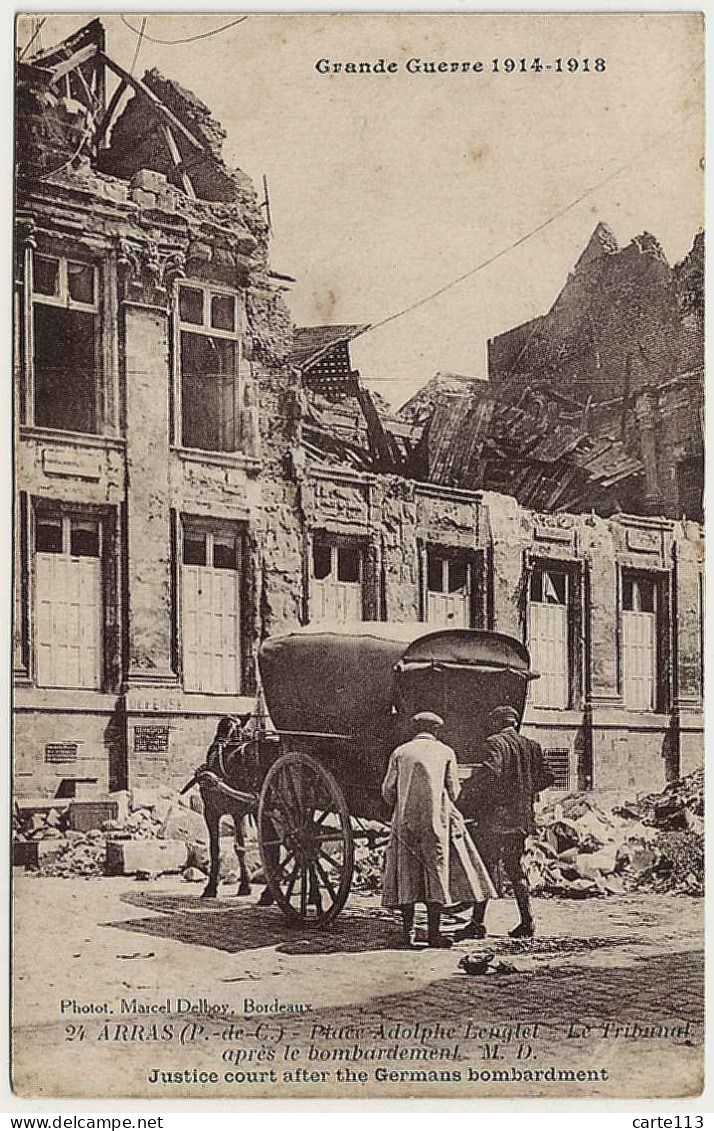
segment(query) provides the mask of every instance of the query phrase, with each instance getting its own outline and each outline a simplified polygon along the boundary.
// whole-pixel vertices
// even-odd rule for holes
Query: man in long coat
[[[553,784],[553,775],[546,765],[540,744],[518,733],[519,715],[510,706],[498,706],[487,717],[487,734],[483,760],[475,766],[471,777],[466,783],[458,806],[466,817],[476,817],[478,822],[474,836],[476,844],[493,879],[500,859],[511,883],[520,914],[520,924],[508,934],[515,938],[532,937],[535,932],[529,888],[522,861],[526,837],[535,834],[534,801],[540,792]],[[456,939],[483,938],[486,933],[484,922],[487,904],[487,900],[475,902],[471,924],[457,933]]]
[[[435,737],[444,720],[430,711],[414,715],[412,722],[415,733],[412,740],[396,748],[391,756],[382,787],[383,797],[393,811],[390,840],[386,851],[383,894],[383,906],[401,909],[405,946],[414,942],[414,906],[418,901],[427,905],[429,947],[449,947],[453,941],[440,933],[441,910],[446,905],[462,902],[475,903],[497,893],[454,805],[460,791],[456,758],[453,750]]]

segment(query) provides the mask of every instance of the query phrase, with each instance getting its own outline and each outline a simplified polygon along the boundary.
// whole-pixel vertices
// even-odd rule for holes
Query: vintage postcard
[[[695,1097],[703,1089],[704,35],[700,12],[561,14],[41,14],[17,17],[15,62],[13,911],[12,1084],[20,1098]]]

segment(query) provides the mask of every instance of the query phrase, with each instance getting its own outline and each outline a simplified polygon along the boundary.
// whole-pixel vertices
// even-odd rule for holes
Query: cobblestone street
[[[406,1086],[392,1075],[416,1070],[461,1071],[461,1095],[503,1094],[505,1075],[492,1079],[494,1069],[508,1073],[512,1095],[617,1095],[641,1078],[643,1095],[692,1095],[701,1088],[703,997],[702,902],[685,897],[641,895],[584,901],[538,900],[539,938],[517,942],[506,936],[515,919],[513,903],[496,900],[489,909],[491,936],[483,943],[461,943],[450,951],[407,952],[397,949],[397,925],[372,896],[354,895],[333,929],[318,933],[288,928],[279,912],[222,892],[218,901],[199,901],[200,886],[166,878],[143,884],[120,878],[91,881],[42,879],[15,872],[15,933],[27,940],[39,905],[50,930],[32,933],[33,947],[15,947],[15,1086],[22,1095],[91,1095],[105,1076],[108,1096],[151,1094],[151,1073],[167,1071],[182,1078],[157,1085],[157,1098],[274,1094],[269,1065],[248,1057],[248,1049],[269,1046],[279,1022],[300,1048],[305,1077],[281,1085],[280,1091],[306,1096],[359,1095],[361,1084],[344,1075],[346,1066],[320,1060],[320,1036],[342,1029],[345,1037],[357,1027],[383,1027],[385,1048],[395,1043],[441,1048],[443,1034],[424,1038],[424,1027],[451,1027],[460,1038],[454,1061],[370,1063],[367,1075],[371,1094],[395,1095]],[[489,950],[517,967],[514,974],[471,979],[457,969],[460,957],[472,950]],[[599,1072],[598,1082],[551,1082],[529,1078],[535,1066]],[[424,1096],[456,1091],[454,1082],[431,1080],[421,1086]],[[266,1041],[239,1038],[236,1026],[244,1025],[253,1035],[258,1021],[266,1023]],[[482,1032],[497,1029],[499,1052],[493,1060]],[[676,1029],[669,1035],[652,1034],[653,1025]],[[206,1027],[182,1038],[186,1023]],[[152,1012],[126,1008],[132,1002],[155,1007]],[[268,1011],[276,1000],[294,1012]],[[234,1070],[239,1088],[225,1079]],[[411,1092],[421,1094],[417,1078]]]

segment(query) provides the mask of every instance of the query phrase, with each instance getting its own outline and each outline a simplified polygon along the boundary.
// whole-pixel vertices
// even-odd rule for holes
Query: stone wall
[[[525,335],[520,327],[489,341],[489,376],[496,384],[512,379],[517,386],[535,380],[557,382],[557,390],[585,403],[591,395],[595,401],[605,401],[635,392],[645,385],[658,384],[673,374],[678,351],[679,316],[674,275],[658,242],[646,232],[621,249],[605,224],[599,224],[550,311],[535,323]]]
[[[637,509],[678,518],[686,509],[691,517],[701,519],[701,500],[684,502],[678,481],[678,466],[688,459],[695,460],[690,474],[703,486],[703,234],[699,232],[688,255],[672,269],[656,239],[645,232],[621,249],[608,227],[600,223],[550,310],[542,316],[496,337],[488,342],[489,376],[501,398],[515,401],[529,384],[548,387],[588,408],[588,428],[591,436],[620,439],[644,464],[643,487]]]

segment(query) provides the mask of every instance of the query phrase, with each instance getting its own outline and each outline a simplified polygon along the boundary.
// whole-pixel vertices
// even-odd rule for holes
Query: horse
[[[220,866],[220,821],[223,816],[231,816],[234,827],[234,847],[238,861],[240,876],[238,895],[249,895],[251,891],[250,873],[247,866],[245,844],[245,829],[247,817],[256,812],[261,779],[258,739],[246,730],[251,714],[221,717],[209,748],[206,763],[197,769],[193,779],[184,788],[184,792],[194,784],[198,783],[209,837],[209,855],[210,861],[208,881],[201,895],[201,899],[216,898]],[[274,901],[267,885],[258,902],[262,906],[268,906]]]

